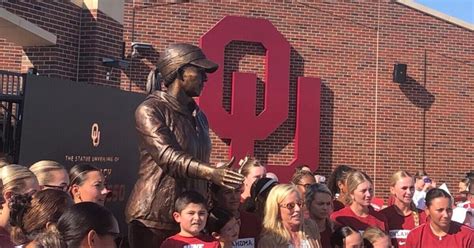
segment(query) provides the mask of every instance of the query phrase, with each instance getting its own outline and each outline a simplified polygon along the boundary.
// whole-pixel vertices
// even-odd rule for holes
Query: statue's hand
[[[211,176],[211,180],[214,184],[228,188],[233,189],[235,189],[240,188],[243,182],[244,178],[241,174],[230,169],[235,159],[233,156],[230,161],[227,162],[223,165],[219,167],[214,169]]]

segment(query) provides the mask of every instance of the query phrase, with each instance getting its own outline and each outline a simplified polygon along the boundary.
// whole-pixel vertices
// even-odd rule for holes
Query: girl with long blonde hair
[[[23,166],[14,164],[10,164],[0,168],[0,177],[3,183],[2,197],[2,208],[0,211],[0,237],[9,238],[11,229],[10,222],[11,203],[15,196],[22,195],[32,195],[36,192],[40,190],[37,178],[29,169]],[[4,247],[9,247],[9,246],[2,243]],[[8,243],[8,240],[4,241]]]
[[[353,171],[348,176],[346,182],[347,189],[346,202],[349,204],[344,208],[331,214],[331,219],[342,226],[348,226],[357,231],[362,231],[371,226],[375,226],[387,232],[387,221],[385,216],[374,210],[371,206],[371,202],[374,195],[373,190],[373,184],[371,178],[365,173],[361,171]]]
[[[381,213],[384,214],[388,222],[389,231],[392,242],[395,247],[404,247],[408,235],[411,230],[424,223],[426,219],[426,215],[422,210],[418,210],[412,201],[413,199],[415,188],[415,184],[413,176],[408,172],[400,170],[394,173],[391,178],[390,185],[390,191],[394,201],[394,204],[382,210]]]

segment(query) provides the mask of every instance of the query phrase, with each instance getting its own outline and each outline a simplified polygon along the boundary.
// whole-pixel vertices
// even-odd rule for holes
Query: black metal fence
[[[15,163],[18,162],[21,132],[22,114],[23,110],[24,90],[26,74],[24,74],[0,70],[0,147],[0,151],[3,153],[0,159]]]

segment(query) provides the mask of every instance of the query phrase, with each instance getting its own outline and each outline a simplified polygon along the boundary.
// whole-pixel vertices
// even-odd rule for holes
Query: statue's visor
[[[190,62],[189,64],[194,65],[199,67],[204,68],[207,73],[211,73],[215,72],[218,68],[218,65],[215,63],[205,58],[201,58]]]

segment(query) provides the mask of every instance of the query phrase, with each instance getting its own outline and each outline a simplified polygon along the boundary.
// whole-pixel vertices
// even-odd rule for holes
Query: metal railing
[[[7,159],[14,163],[18,162],[20,143],[22,115],[23,109],[24,85],[26,76],[24,74],[0,70],[0,146],[1,144],[0,150]]]

